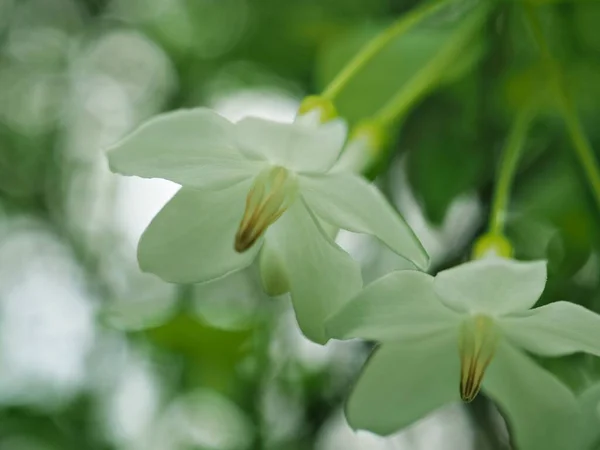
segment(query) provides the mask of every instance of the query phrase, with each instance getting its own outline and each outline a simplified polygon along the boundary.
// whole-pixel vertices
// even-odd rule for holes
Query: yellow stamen
[[[459,349],[461,361],[460,394],[463,401],[470,402],[476,397],[480,389],[486,369],[491,361],[493,357],[497,344],[499,335],[495,326],[491,318],[479,315],[471,318],[464,322],[460,330],[459,343]]]
[[[297,183],[293,175],[284,168],[279,166],[274,166],[263,171],[257,176],[246,198],[246,206],[244,214],[235,237],[234,249],[238,252],[243,252],[247,250],[259,239],[269,226],[279,218],[291,204],[295,198],[297,191]]]

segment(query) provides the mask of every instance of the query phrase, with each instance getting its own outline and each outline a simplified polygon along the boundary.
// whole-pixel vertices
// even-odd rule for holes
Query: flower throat
[[[285,168],[278,166],[273,166],[262,171],[256,178],[247,196],[244,214],[235,237],[234,249],[238,252],[243,252],[247,250],[263,235],[267,228],[277,220],[291,205],[295,199],[298,190],[296,178]]]
[[[460,394],[463,401],[470,402],[475,398],[480,389],[486,369],[494,355],[499,337],[498,332],[491,318],[482,315],[478,315],[464,322],[461,327],[459,341],[459,348],[461,363],[460,388]]]

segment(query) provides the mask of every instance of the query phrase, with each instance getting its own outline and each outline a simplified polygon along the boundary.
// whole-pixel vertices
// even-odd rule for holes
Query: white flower
[[[357,337],[383,342],[370,359],[348,402],[346,415],[352,427],[368,429],[380,434],[388,434],[406,426],[445,404],[458,400],[471,401],[481,388],[507,416],[518,450],[557,449],[571,448],[576,426],[577,402],[570,390],[531,359],[526,352],[544,356],[558,356],[584,351],[600,357],[600,316],[578,305],[561,301],[530,310],[544,290],[546,279],[545,261],[521,262],[498,257],[470,262],[439,273],[436,277],[415,271],[395,272],[369,285],[328,321],[327,329],[332,337],[344,338]]]
[[[209,110],[200,108],[165,114],[151,120],[111,149],[108,155],[111,169],[121,174],[164,178],[182,184],[182,188],[154,219],[139,242],[138,257],[141,268],[168,281],[186,283],[211,280],[246,267],[259,255],[263,281],[268,292],[274,294],[290,291],[300,326],[307,337],[318,342],[326,342],[322,322],[360,288],[362,282],[358,265],[334,243],[328,231],[338,228],[375,235],[393,250],[421,267],[426,266],[428,257],[411,230],[374,187],[359,176],[349,173],[327,173],[337,160],[346,136],[346,126],[340,119],[318,126],[305,121],[286,124],[255,118],[246,118],[235,124]]]

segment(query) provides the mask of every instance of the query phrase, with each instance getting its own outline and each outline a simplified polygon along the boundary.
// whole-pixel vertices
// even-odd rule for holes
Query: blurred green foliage
[[[230,282],[233,292],[216,315],[237,315],[228,321],[203,313],[222,293],[167,286],[138,272],[128,226],[146,200],[136,196],[125,202],[123,180],[109,176],[100,150],[144,119],[163,110],[200,105],[215,107],[246,92],[258,93],[246,109],[267,105],[272,97],[296,105],[303,95],[319,92],[366,41],[420,2],[397,0],[0,0],[0,283],[0,305],[33,277],[24,270],[46,252],[42,245],[29,244],[7,253],[22,231],[13,221],[25,217],[43,227],[66,249],[74,267],[64,271],[85,285],[85,301],[92,310],[94,340],[80,357],[83,382],[65,381],[65,393],[44,370],[33,368],[27,378],[15,369],[13,380],[0,375],[0,450],[160,448],[164,449],[308,449],[318,446],[340,409],[343,398],[369,346],[316,349],[300,339],[286,313],[286,302],[258,294],[252,273]],[[551,276],[542,301],[569,300],[600,311],[600,215],[569,141],[543,62],[525,23],[519,1],[500,1],[443,71],[427,72],[463,28],[476,1],[459,0],[396,40],[352,80],[336,102],[340,113],[353,125],[377,113],[395,93],[404,92],[411,98],[393,128],[390,149],[377,168],[381,185],[398,207],[405,208],[407,190],[419,207],[415,213],[436,237],[450,224],[454,229],[438,240],[434,271],[468,258],[473,239],[484,227],[499,154],[516,113],[533,103],[540,111],[528,136],[515,185],[507,231],[521,259],[548,258]],[[544,30],[564,82],[571,93],[593,148],[600,153],[600,32],[600,1],[539,1]],[[597,361],[571,356],[544,363],[578,392],[600,379]],[[54,332],[40,339],[49,345],[35,353],[29,342],[11,340],[9,320],[15,313],[3,306],[0,310],[0,372],[12,373],[7,349],[19,347],[37,361],[54,347]],[[462,230],[451,219],[453,208],[464,198],[474,202],[480,210]],[[23,394],[38,377],[45,390],[65,399],[32,401]],[[377,246],[368,243],[362,265],[394,266]],[[119,392],[130,393],[146,382],[157,396],[112,400]],[[39,266],[54,278],[61,265],[50,255]],[[122,425],[120,415],[146,417],[145,425]],[[32,311],[27,320],[34,334],[39,324],[49,319]],[[503,447],[488,435],[479,448]],[[424,89],[414,87],[423,75],[432,78]],[[51,286],[44,289],[49,305],[56,299]],[[124,381],[130,369],[137,375],[132,385]],[[71,358],[54,352],[50,362]],[[62,312],[67,323],[74,323],[69,309]],[[81,336],[74,331],[64,339],[77,341]],[[118,314],[132,316],[116,326]],[[143,375],[128,367],[135,363]],[[238,432],[238,440],[224,438]]]

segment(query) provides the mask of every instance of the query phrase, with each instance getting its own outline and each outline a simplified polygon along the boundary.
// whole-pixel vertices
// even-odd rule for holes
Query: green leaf
[[[436,96],[435,101],[428,102],[415,114],[409,117],[403,128],[403,133],[400,139],[400,147],[408,149],[407,164],[408,180],[427,217],[435,224],[441,224],[451,203],[459,196],[476,190],[493,176],[492,163],[493,153],[482,147],[480,136],[481,111],[477,108],[480,98],[476,80],[470,78],[452,89],[455,99],[449,99],[449,95]]]
[[[19,197],[33,197],[37,194],[47,189],[45,176],[55,175],[55,164],[50,158],[51,154],[51,146],[53,136],[44,134],[35,136],[28,136],[12,131],[0,123],[0,192],[8,196]]]
[[[521,260],[527,260],[544,259],[548,261],[548,269],[549,273],[557,273],[563,261],[565,254],[565,249],[564,242],[559,229],[554,225],[548,222],[529,215],[520,215],[510,219],[507,224],[506,234],[515,251],[515,258]]]
[[[564,244],[564,257],[555,272],[564,277],[570,276],[580,269],[589,257],[591,250],[600,238],[598,218],[585,187],[585,181],[574,167],[574,161],[561,154],[561,147],[568,144],[556,138],[546,151],[547,156],[527,172],[527,177],[523,177],[517,185],[513,199],[513,208],[516,213],[537,221],[549,224],[557,229]]]
[[[237,367],[252,349],[251,338],[254,330],[228,331],[212,327],[185,313],[181,313],[162,326],[139,333],[151,341],[154,347],[167,351],[165,357],[176,355],[184,358],[184,372],[185,382],[192,385],[200,385],[213,388],[221,392],[230,392],[236,388]]]
[[[243,348],[247,340],[252,334],[252,330],[224,330],[207,325],[189,314],[181,313],[165,324],[142,333],[159,346],[194,358],[205,358],[205,362],[227,365],[233,364],[241,358],[240,352]]]
[[[594,371],[592,365],[592,361],[598,359],[594,356],[583,353],[577,353],[560,357],[537,357],[535,358],[542,367],[550,372],[575,393],[581,393],[589,387],[596,380],[598,380],[598,376]]]
[[[535,104],[540,111],[555,116],[561,116],[560,100],[556,93],[552,74],[549,73],[548,66],[542,62],[536,61],[524,67],[521,66],[507,70],[500,87],[501,98],[500,96],[501,105],[509,116],[529,105]],[[600,86],[596,81],[600,76],[600,64],[587,58],[563,63],[557,67],[560,72],[563,83],[568,86],[574,102],[584,117],[595,115],[597,110],[597,105],[600,100]]]

